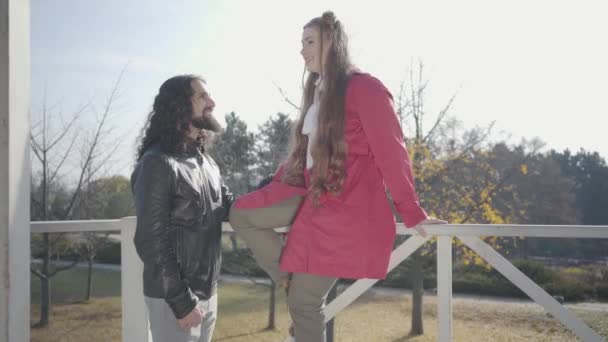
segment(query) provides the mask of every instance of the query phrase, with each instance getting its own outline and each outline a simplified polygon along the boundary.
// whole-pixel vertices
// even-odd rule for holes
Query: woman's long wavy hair
[[[331,42],[325,63],[321,63],[324,87],[321,95],[316,139],[313,143],[311,152],[314,162],[311,175],[311,183],[310,192],[314,202],[318,203],[320,195],[327,192],[337,194],[341,191],[346,175],[346,169],[345,162],[347,154],[347,147],[344,137],[345,113],[345,93],[349,78],[354,68],[350,60],[348,50],[348,40],[341,23],[332,12],[324,12],[322,16],[312,19],[303,28],[317,28],[320,33],[320,55],[323,50],[323,37],[329,38]],[[283,181],[289,184],[300,186],[304,184],[304,173],[308,140],[307,136],[302,134],[304,118],[314,99],[315,81],[321,76],[317,73],[310,73],[304,85],[301,109],[301,113],[292,133],[291,146],[287,159]]]
[[[158,93],[154,99],[153,108],[149,115],[146,123],[142,130],[140,142],[137,151],[137,160],[139,161],[145,153],[152,145],[159,144],[162,151],[169,154],[179,154],[185,152],[188,148],[188,140],[185,133],[187,129],[193,113],[191,98],[193,94],[192,82],[196,80],[205,81],[201,77],[193,75],[179,75],[166,80],[161,86]]]

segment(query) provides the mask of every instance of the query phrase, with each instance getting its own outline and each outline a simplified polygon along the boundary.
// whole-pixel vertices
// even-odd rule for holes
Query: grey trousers
[[[172,311],[164,299],[157,298],[145,297],[145,302],[148,309],[151,337],[150,342],[210,342],[212,337],[217,317],[217,293],[207,300],[199,301],[197,305],[201,308],[204,314],[202,323],[199,326],[188,329],[182,329]]]
[[[289,274],[280,271],[279,263],[283,245],[280,235],[273,230],[275,228],[289,226],[293,220],[303,197],[296,196],[267,208],[245,209],[238,209],[232,208],[230,212],[230,222],[232,227],[247,244],[252,251],[258,263],[278,285],[284,280],[289,278]],[[294,273],[291,277],[287,300],[290,314],[294,325],[296,342],[326,342],[324,306],[327,294],[336,282],[336,278],[310,274]]]

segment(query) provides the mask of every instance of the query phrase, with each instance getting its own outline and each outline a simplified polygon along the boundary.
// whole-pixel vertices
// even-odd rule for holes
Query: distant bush
[[[608,266],[598,266],[570,267],[556,270],[546,266],[540,262],[529,260],[516,260],[512,262],[519,270],[552,295],[557,296],[563,296],[566,301],[577,301],[589,299],[608,300]],[[455,264],[453,272],[453,292],[458,293],[511,297],[527,297],[523,292],[493,268],[471,264],[467,265]],[[221,273],[257,277],[267,277],[266,273],[258,265],[249,249],[241,248],[234,250],[230,248],[224,248],[222,254],[223,258]],[[379,286],[412,289],[411,261],[407,260],[387,275],[387,278],[378,282]],[[106,247],[99,251],[97,261],[103,263],[120,264],[120,242],[111,241]],[[426,258],[422,260],[424,267],[423,281],[425,289],[432,289],[437,287],[436,271],[434,258]],[[349,283],[353,281],[346,279],[342,282]]]
[[[578,268],[572,267],[558,271],[550,268],[537,261],[521,260],[516,260],[512,262],[517,268],[551,295],[558,296],[563,296],[566,301],[577,301],[591,299],[597,299],[604,300],[608,299],[608,282],[600,282],[608,268],[599,266]],[[460,265],[455,268],[453,276],[453,291],[458,292],[485,295],[516,297],[527,297],[525,293],[496,271],[477,265]]]
[[[112,264],[121,265],[121,242],[113,240],[108,240],[105,246],[98,251],[96,258],[96,262],[101,263],[108,264]]]
[[[557,282],[560,278],[560,275],[554,270],[537,261],[525,260],[515,260],[513,263],[519,270],[531,279],[538,284],[544,284],[553,282]]]
[[[597,300],[608,301],[608,282],[602,282],[604,283],[599,283],[597,284],[595,289],[596,291]]]
[[[589,284],[574,280],[566,279],[562,279],[557,282],[548,283],[541,286],[550,294],[554,296],[563,296],[566,301],[579,301],[591,299],[596,297],[595,293],[595,289]]]
[[[498,287],[496,283],[495,279],[491,278],[484,274],[480,273],[466,273],[453,278],[453,292],[474,294],[491,295],[502,295],[501,291],[498,291]]]

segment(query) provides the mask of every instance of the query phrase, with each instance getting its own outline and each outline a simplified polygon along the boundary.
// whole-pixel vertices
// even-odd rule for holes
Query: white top
[[[318,125],[318,117],[320,105],[320,94],[323,88],[322,78],[318,78],[315,83],[315,88],[313,102],[309,108],[305,115],[302,129],[301,133],[308,136],[307,153],[306,168],[308,169],[312,168],[313,164],[313,160],[311,152],[312,150],[312,145],[314,142],[316,136]]]

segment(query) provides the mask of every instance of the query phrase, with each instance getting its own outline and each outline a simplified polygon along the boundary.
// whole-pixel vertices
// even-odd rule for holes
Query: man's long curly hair
[[[346,169],[345,162],[347,154],[347,146],[344,136],[345,114],[345,93],[350,76],[355,69],[349,58],[347,37],[342,24],[331,12],[326,12],[320,17],[314,18],[303,27],[306,28],[317,28],[320,32],[322,50],[324,38],[328,38],[331,42],[326,62],[322,68],[324,88],[321,96],[316,139],[313,143],[311,152],[314,162],[311,175],[311,184],[310,191],[314,202],[317,203],[321,194],[326,193],[338,194],[341,190],[346,176]],[[286,170],[283,181],[289,184],[300,186],[304,184],[304,174],[308,136],[301,134],[305,116],[314,99],[315,82],[321,76],[317,73],[309,73],[304,88],[300,115],[292,133],[291,149],[286,162]]]
[[[203,78],[193,75],[179,75],[166,80],[161,86],[154,100],[152,111],[149,113],[147,121],[142,131],[140,142],[137,151],[137,160],[139,161],[147,150],[153,145],[158,144],[163,152],[174,155],[186,152],[188,148],[188,142],[186,134],[193,112],[191,98],[194,92],[192,86],[192,82],[198,80],[205,82]]]

